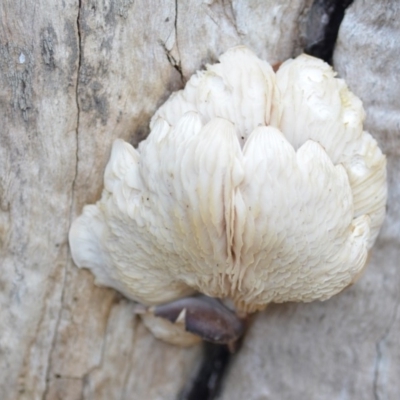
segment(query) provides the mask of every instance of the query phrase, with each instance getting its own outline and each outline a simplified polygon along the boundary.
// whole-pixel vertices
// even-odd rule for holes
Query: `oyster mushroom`
[[[193,75],[184,89],[172,95],[151,120],[151,134],[136,149],[120,139],[114,142],[104,177],[104,188],[101,199],[94,205],[85,205],[82,215],[73,222],[69,236],[72,256],[77,266],[91,269],[98,284],[112,287],[147,307],[140,310],[147,326],[159,337],[171,342],[189,345],[201,337],[218,342],[229,342],[241,334],[243,327],[238,317],[262,309],[271,302],[326,300],[353,282],[363,269],[384,218],[386,199],[386,160],[374,139],[363,128],[364,113],[361,102],[324,61],[305,55],[283,62],[276,74],[268,63],[259,59],[245,46],[229,49],[218,62]],[[204,296],[184,300],[193,293],[232,302],[235,311]]]

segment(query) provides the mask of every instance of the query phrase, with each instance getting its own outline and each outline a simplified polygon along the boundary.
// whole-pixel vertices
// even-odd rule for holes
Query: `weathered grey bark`
[[[70,222],[80,211],[84,204],[96,201],[102,189],[102,176],[112,142],[118,136],[135,144],[148,133],[149,117],[171,92],[181,87],[191,74],[207,62],[213,62],[227,48],[240,43],[248,44],[262,57],[272,62],[281,61],[301,51],[305,20],[311,0],[154,1],[136,0],[15,2],[7,0],[0,3],[0,224],[0,399],[175,399],[201,362],[201,348],[181,349],[156,341],[134,317],[134,305],[111,290],[94,286],[91,274],[76,268],[70,259],[67,238]],[[272,306],[257,318],[241,351],[233,364],[222,395],[223,399],[300,398],[314,399],[349,398],[398,398],[400,384],[395,381],[400,363],[399,340],[395,334],[399,324],[398,298],[399,276],[395,263],[400,234],[397,226],[399,190],[393,179],[399,170],[399,95],[399,86],[394,77],[399,51],[386,28],[378,31],[377,24],[388,21],[383,7],[367,13],[374,3],[357,0],[343,27],[335,60],[339,71],[346,76],[355,93],[363,98],[369,111],[368,127],[378,138],[389,156],[391,190],[389,215],[379,247],[373,253],[372,264],[359,284],[331,301],[317,304]],[[383,51],[379,69],[364,55],[379,47]],[[350,40],[366,40],[357,48],[344,46]],[[376,35],[363,38],[365,26]],[[400,14],[394,0],[385,2]],[[371,95],[375,92],[381,92],[374,103]]]

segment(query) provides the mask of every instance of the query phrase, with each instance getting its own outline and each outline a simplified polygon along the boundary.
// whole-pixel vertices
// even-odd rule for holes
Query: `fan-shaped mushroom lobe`
[[[236,271],[239,277],[237,303],[240,308],[261,308],[269,302],[298,301],[311,301],[317,299],[327,299],[347,286],[364,265],[366,261],[370,219],[367,215],[354,219],[353,199],[347,174],[342,165],[334,165],[321,145],[311,140],[306,141],[296,152],[280,131],[271,127],[259,127],[251,134],[244,149],[244,160],[245,178],[240,187],[241,205],[235,223],[235,253],[239,255]]]

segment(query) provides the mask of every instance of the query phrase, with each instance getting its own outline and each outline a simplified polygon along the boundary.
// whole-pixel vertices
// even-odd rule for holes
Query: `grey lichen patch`
[[[40,36],[41,48],[41,53],[43,61],[45,65],[48,69],[53,70],[56,68],[55,59],[55,50],[57,43],[57,36],[55,30],[50,24],[47,28],[43,29]]]
[[[32,94],[33,62],[32,51],[29,49],[8,43],[5,45],[0,45],[0,70],[7,85],[12,91],[11,101],[10,105],[13,111],[20,111],[20,114],[25,122],[29,122],[29,118],[33,109]]]
[[[0,204],[0,248],[3,248],[6,244],[10,230],[11,220],[10,213],[8,212],[9,204],[1,204],[1,201]],[[1,289],[1,285],[0,283],[0,287]]]
[[[111,45],[115,35],[118,17],[120,18],[127,19],[129,8],[134,4],[133,0],[116,0],[118,1],[107,2],[101,5],[97,5],[93,4],[83,7],[82,20],[82,30],[87,35],[91,34],[93,28],[90,22],[93,18],[96,19],[101,18],[107,27],[107,33],[108,37],[104,46],[109,50],[111,49]]]
[[[132,0],[117,0],[115,3],[116,11],[119,16],[125,19],[127,18],[127,14],[129,9],[133,4],[135,2]]]
[[[103,126],[107,123],[109,112],[109,103],[102,84],[97,80],[92,80],[92,76],[98,76],[92,67],[86,65],[82,67],[79,82],[79,96],[81,111],[86,112],[94,111],[93,115],[95,120],[100,120]]]
[[[116,0],[114,1],[109,3],[109,9],[103,11],[107,11],[105,15],[105,19],[107,23],[111,26],[115,26],[115,17],[117,16],[126,19],[128,14],[129,8],[134,4],[134,0]]]
[[[65,41],[69,49],[68,62],[69,73],[68,74],[71,78],[75,76],[75,73],[78,66],[79,58],[79,39],[76,30],[76,25],[69,21],[66,21],[64,25]],[[74,85],[76,83],[71,81],[71,84]]]
[[[96,112],[96,116],[100,119],[102,124],[106,125],[108,119],[109,105],[107,97],[104,95],[97,94],[97,92],[93,92],[93,105]]]

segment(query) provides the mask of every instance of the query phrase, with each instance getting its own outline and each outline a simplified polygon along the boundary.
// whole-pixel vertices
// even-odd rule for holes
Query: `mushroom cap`
[[[364,113],[361,102],[336,75],[329,65],[318,59],[305,55],[286,61],[276,73],[267,62],[261,60],[245,46],[229,49],[218,62],[193,75],[184,89],[173,94],[152,118],[150,136],[135,149],[121,139],[114,142],[104,177],[104,188],[101,199],[94,205],[85,206],[82,215],[72,223],[69,238],[72,255],[77,266],[91,269],[99,284],[109,286],[146,305],[156,305],[198,292],[214,297],[231,299],[239,311],[249,312],[261,309],[270,302],[326,300],[352,283],[365,265],[368,251],[375,241],[384,217],[387,192],[386,183],[386,160],[372,136],[363,130]]]

